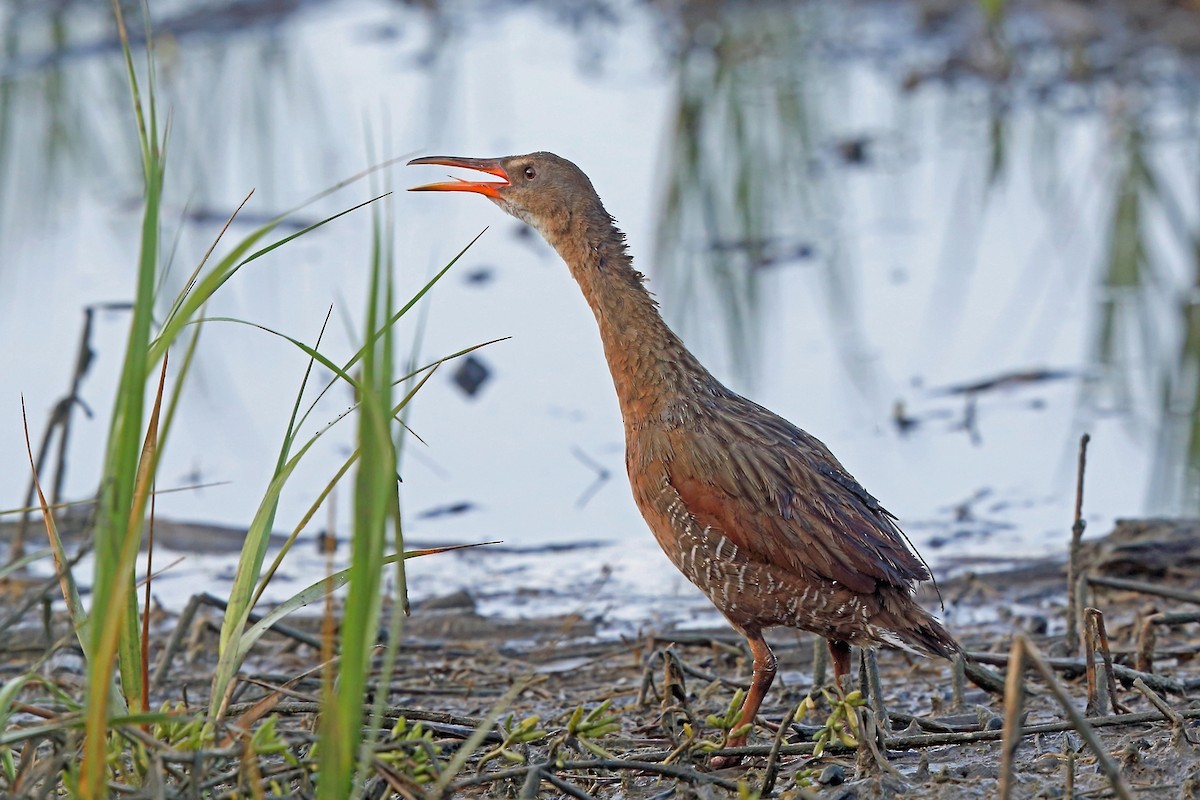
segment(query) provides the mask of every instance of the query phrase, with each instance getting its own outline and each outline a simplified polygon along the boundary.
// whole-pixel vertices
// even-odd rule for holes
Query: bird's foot
[[[709,767],[714,770],[719,770],[735,766],[741,763],[743,757],[739,755],[714,755],[709,760]]]
[[[711,769],[718,770],[735,766],[741,763],[743,756],[739,755],[715,755],[709,758],[709,765]],[[722,745],[722,749],[742,747],[747,743],[748,735],[740,735],[727,738]]]

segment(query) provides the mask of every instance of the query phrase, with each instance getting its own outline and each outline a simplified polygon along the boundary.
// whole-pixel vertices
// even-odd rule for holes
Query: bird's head
[[[607,216],[589,179],[575,164],[548,151],[498,158],[471,158],[440,156],[429,156],[411,160],[408,165],[437,165],[472,169],[495,176],[500,180],[471,181],[459,179],[414,187],[409,191],[460,191],[480,194],[490,199],[508,213],[534,226],[553,244],[575,224],[597,213]]]

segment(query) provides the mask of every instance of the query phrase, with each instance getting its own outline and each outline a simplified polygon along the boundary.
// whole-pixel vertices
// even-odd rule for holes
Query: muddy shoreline
[[[883,649],[877,658],[884,705],[873,714],[885,720],[874,748],[831,745],[814,758],[812,741],[829,718],[831,698],[816,694],[814,706],[784,731],[776,757],[769,755],[778,723],[823,679],[822,643],[806,633],[777,629],[769,637],[780,659],[780,679],[769,694],[742,766],[709,771],[703,749],[687,740],[720,740],[710,717],[723,715],[736,689],[745,687],[751,664],[743,642],[730,628],[645,628],[634,634],[615,632],[581,615],[502,620],[478,614],[469,594],[459,593],[418,605],[404,622],[399,664],[387,689],[385,731],[404,717],[405,729],[385,749],[393,755],[389,785],[405,787],[400,796],[427,797],[412,758],[412,742],[422,738],[443,766],[476,728],[487,730],[467,765],[450,783],[449,797],[737,798],[740,785],[757,792],[772,771],[776,797],[878,797],[982,798],[997,796],[1006,708],[1004,697],[956,677],[952,664]],[[1065,565],[1044,560],[1000,571],[964,572],[941,583],[947,625],[976,659],[1003,676],[1014,634],[1024,634],[1045,657],[1059,687],[1087,717],[1108,761],[1139,796],[1193,797],[1200,785],[1199,705],[1188,697],[1200,684],[1200,636],[1186,618],[1197,582],[1189,569],[1156,567],[1164,554],[1180,566],[1190,558],[1161,528],[1149,538],[1089,544],[1089,605],[1102,613],[1112,650],[1115,698],[1129,713],[1115,714],[1102,677],[1093,676],[1100,704],[1087,710],[1088,670],[1084,652],[1070,653],[1064,641]],[[302,753],[314,730],[320,686],[320,618],[294,615],[257,646],[232,700],[230,719],[241,725],[275,714],[281,734]],[[1043,677],[1027,671],[1021,740],[1012,765],[1015,797],[1112,796],[1112,782]],[[215,661],[221,608],[198,601],[180,616],[159,610],[153,614],[154,702],[202,710]],[[44,673],[68,693],[82,688],[81,664],[66,622],[55,614],[48,629],[38,623],[40,603],[32,603],[23,622],[6,628],[0,643],[6,679],[40,661]],[[595,711],[605,703],[613,728],[590,740],[566,734],[574,710]],[[263,759],[263,780],[285,781],[295,797],[310,796],[311,777],[278,759]],[[1157,637],[1148,653],[1154,673],[1144,672],[1146,619],[1163,611],[1184,615],[1156,626]],[[528,743],[504,743],[513,726],[534,716],[545,735]],[[195,758],[189,768],[219,786],[230,765]],[[9,718],[8,731],[40,722],[32,705]],[[23,594],[10,581],[10,598]]]

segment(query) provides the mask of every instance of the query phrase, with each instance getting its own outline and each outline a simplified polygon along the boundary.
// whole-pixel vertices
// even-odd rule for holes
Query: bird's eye
[[[527,180],[531,180],[536,177],[536,173],[533,167],[526,167],[524,170],[524,175]]]

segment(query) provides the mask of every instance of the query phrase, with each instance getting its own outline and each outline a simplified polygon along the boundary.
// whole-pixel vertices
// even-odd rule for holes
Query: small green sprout
[[[391,732],[391,742],[399,744],[377,753],[377,757],[393,769],[419,784],[425,784],[431,782],[439,777],[440,771],[437,760],[442,748],[433,741],[433,732],[427,729],[418,722],[410,726],[405,717],[399,717]]]
[[[823,726],[813,737],[815,744],[813,756],[818,758],[830,743],[836,740],[845,747],[854,748],[858,746],[858,718],[856,709],[865,705],[866,701],[861,692],[856,690],[846,694],[844,698],[837,698],[827,691],[822,689],[822,693],[832,709]],[[815,709],[815,705],[810,694],[801,704],[799,714]]]
[[[253,752],[266,755],[276,755],[283,754],[286,760],[294,765],[298,764],[287,743],[277,729],[278,717],[271,714],[251,733],[250,746]]]
[[[577,741],[579,745],[601,758],[613,758],[612,754],[598,744],[594,740],[620,730],[620,716],[606,714],[612,703],[611,698],[587,713],[582,705],[576,708],[569,718],[567,725],[567,739]]]
[[[526,718],[517,724],[514,717],[510,715],[504,725],[505,739],[494,749],[484,754],[477,766],[477,770],[481,770],[486,763],[497,758],[501,758],[516,763],[525,763],[525,755],[510,748],[516,745],[527,744],[540,740],[548,735],[547,731],[538,727],[540,721],[540,716],[535,715]]]
[[[696,748],[702,752],[711,752],[719,749],[724,746],[724,742],[733,737],[744,735],[749,733],[752,727],[752,723],[737,725],[745,696],[744,690],[738,689],[734,694],[726,710],[722,715],[710,714],[705,718],[708,726],[724,732],[721,741],[701,740],[696,743]]]
[[[169,719],[154,723],[151,734],[160,741],[179,751],[194,751],[202,749],[212,743],[211,729],[206,727],[201,716],[190,713],[186,705],[181,702],[164,702],[159,709],[161,713],[171,715]]]
[[[158,712],[166,718],[151,723],[150,735],[159,742],[176,751],[198,751],[212,744],[211,729],[207,727],[199,716],[189,711],[183,703],[163,702]],[[129,740],[120,736],[109,736],[106,752],[106,761],[114,780],[136,786],[142,785],[152,768],[152,760],[145,741]]]
[[[743,689],[738,689],[733,696],[729,705],[724,714],[720,716],[711,714],[706,717],[707,724],[711,727],[731,733],[738,720],[740,710],[743,704],[745,693]]]

